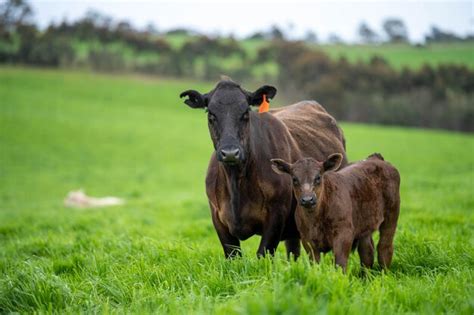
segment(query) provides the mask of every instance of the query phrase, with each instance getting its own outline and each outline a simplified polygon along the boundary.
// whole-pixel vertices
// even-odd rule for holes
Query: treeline
[[[103,15],[92,12],[77,21],[52,24],[45,30],[39,30],[32,20],[31,8],[22,0],[10,0],[0,6],[0,63],[25,64],[53,67],[88,67],[93,70],[110,72],[127,71],[174,77],[213,80],[226,73],[238,81],[278,81],[280,88],[284,88],[284,94],[293,96],[295,100],[305,98],[318,100],[339,120],[438,128],[474,132],[474,71],[463,66],[445,65],[434,67],[427,65],[418,70],[410,69],[394,70],[383,58],[375,56],[368,62],[349,63],[345,58],[335,60],[304,43],[285,40],[283,32],[274,27],[265,35],[267,44],[260,49],[246,50],[242,43],[232,38],[214,38],[203,35],[190,34],[189,30],[179,29],[171,31],[166,35],[180,35],[183,41],[177,45],[167,40],[151,25],[144,30],[136,30],[127,21],[115,21]],[[392,41],[406,40],[406,33],[397,21],[391,21],[386,30],[397,29],[398,33],[392,32]],[[433,32],[433,40],[454,40],[445,33]],[[374,42],[376,37],[368,27],[363,27],[368,42]]]
[[[285,87],[285,95],[294,95],[294,100],[303,97],[317,100],[340,120],[448,129],[473,132],[474,128],[474,72],[465,66],[443,65],[436,67],[425,65],[419,70],[404,68],[400,71],[392,69],[384,58],[374,56],[369,63],[350,64],[344,57],[335,61],[323,53],[310,49],[301,42],[279,42],[261,50],[258,55],[275,60],[279,66],[279,86]]]
[[[249,63],[250,59],[246,52],[234,38],[213,38],[203,35],[186,36],[187,40],[181,45],[173,47],[166,39],[159,35],[152,29],[141,31],[135,29],[126,21],[115,22],[111,19],[98,13],[90,12],[84,18],[69,23],[65,21],[57,25],[51,24],[43,31],[39,30],[36,25],[26,20],[20,20],[1,18],[4,14],[0,14],[0,62],[5,63],[30,64],[38,66],[63,67],[88,67],[94,70],[111,72],[132,71],[152,74],[182,77],[191,77],[208,80],[216,78],[219,74],[226,72],[239,78],[243,78],[249,75],[244,70]],[[169,33],[185,35],[190,32],[184,30],[174,30]],[[15,14],[19,16],[28,16],[23,14]]]

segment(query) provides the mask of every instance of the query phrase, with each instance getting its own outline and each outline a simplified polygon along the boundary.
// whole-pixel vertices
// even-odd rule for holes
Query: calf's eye
[[[249,119],[249,112],[245,112],[242,116],[242,120],[244,121],[248,121]]]
[[[296,186],[298,186],[299,183],[297,178],[296,177],[292,177],[294,178],[291,180],[293,180],[293,184]]]
[[[319,185],[321,180],[321,176],[319,175],[318,174],[315,178],[314,183],[318,185]]]

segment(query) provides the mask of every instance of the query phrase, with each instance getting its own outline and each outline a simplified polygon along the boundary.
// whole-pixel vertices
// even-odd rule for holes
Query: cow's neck
[[[241,202],[240,181],[241,183],[240,176],[241,171],[240,167],[235,166],[229,167],[225,166],[224,168],[227,176],[227,188],[229,192],[230,198],[230,205],[232,216],[234,226],[241,226],[240,206]]]
[[[227,178],[226,182],[228,191],[230,196],[230,204],[233,218],[233,222],[236,227],[241,226],[241,210],[243,197],[250,191],[254,191],[259,188],[255,187],[256,183],[252,182],[251,178],[255,179],[256,174],[260,174],[257,168],[258,162],[258,150],[262,150],[266,151],[264,147],[265,143],[264,139],[262,139],[268,130],[263,130],[267,125],[260,122],[260,118],[258,113],[252,113],[251,120],[251,129],[249,143],[246,154],[246,162],[239,166],[228,166],[222,165]]]
[[[226,175],[226,183],[227,187],[230,197],[230,204],[233,220],[233,224],[237,227],[241,226],[241,211],[242,199],[243,195],[248,191],[247,185],[250,185],[250,181],[248,179],[248,175],[252,173],[252,168],[251,163],[248,159],[246,163],[240,166],[224,166],[223,168]]]

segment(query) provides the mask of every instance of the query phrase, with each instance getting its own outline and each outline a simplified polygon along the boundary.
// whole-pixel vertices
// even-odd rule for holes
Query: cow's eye
[[[299,182],[297,178],[295,177],[292,178],[293,182],[293,185],[298,186],[299,184]]]
[[[209,113],[208,116],[208,121],[211,125],[212,124],[216,121],[216,118],[213,114]]]
[[[248,121],[249,119],[249,113],[248,111],[243,114],[241,119],[244,121]]]
[[[321,181],[321,176],[319,175],[318,174],[315,178],[314,183],[317,185],[319,185]]]

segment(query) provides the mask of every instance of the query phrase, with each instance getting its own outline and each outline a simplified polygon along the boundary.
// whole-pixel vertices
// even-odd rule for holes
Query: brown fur
[[[323,163],[310,158],[304,159],[292,164],[279,160],[274,161],[274,169],[278,172],[288,173],[293,176],[296,184],[294,190],[295,195],[299,203],[296,210],[296,222],[304,246],[312,259],[319,261],[321,252],[334,251],[336,264],[341,266],[345,271],[349,254],[352,247],[357,247],[362,265],[368,267],[372,267],[374,260],[374,246],[371,234],[376,230],[380,230],[380,239],[377,247],[379,264],[384,268],[388,268],[391,263],[393,252],[393,239],[398,219],[400,202],[399,192],[400,178],[398,171],[379,154],[373,154],[365,160],[350,165],[335,172],[339,168],[341,156],[334,153]],[[315,197],[315,203],[302,205],[303,200],[309,200]]]
[[[218,162],[215,152],[211,157],[206,180],[206,189],[210,205],[213,222],[227,257],[233,256],[240,247],[240,240],[244,240],[255,234],[262,235],[261,243],[256,254],[264,256],[267,251],[273,254],[280,240],[286,240],[287,252],[299,256],[299,238],[294,219],[295,203],[291,188],[291,181],[272,172],[270,160],[273,156],[294,162],[303,156],[308,156],[321,159],[334,152],[345,152],[343,133],[334,120],[317,102],[306,101],[261,114],[250,112],[249,152],[246,164],[239,170]]]

